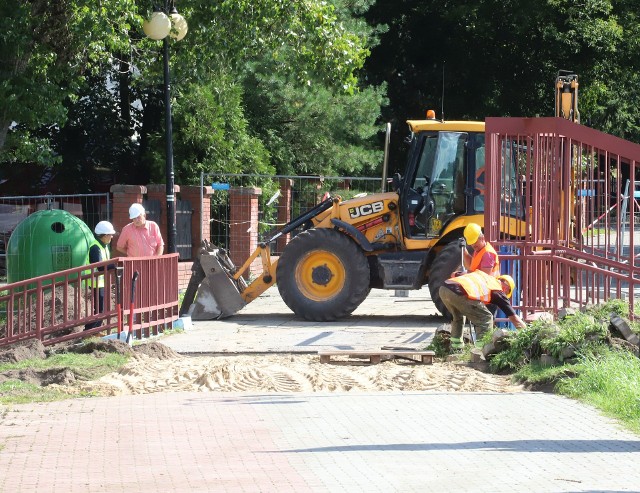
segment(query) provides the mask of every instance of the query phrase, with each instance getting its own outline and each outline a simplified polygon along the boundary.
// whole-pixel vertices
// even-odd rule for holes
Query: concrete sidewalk
[[[272,287],[233,316],[222,320],[193,322],[193,327],[182,333],[163,337],[162,343],[183,354],[251,352],[274,352],[313,353],[325,349],[378,349],[386,345],[421,348],[429,344],[436,328],[445,322],[436,309],[426,289],[415,291],[405,291],[406,297],[399,296],[393,291],[373,289],[369,296],[350,317],[336,322],[310,322],[296,316],[283,302],[276,287]]]
[[[595,492],[640,491],[640,439],[589,407],[559,396],[537,393],[508,394],[415,392],[250,394],[238,393],[164,393],[74,400],[0,408],[0,492],[345,492]],[[376,347],[380,344],[425,345],[442,319],[427,317],[435,312],[423,290],[401,299],[384,292],[375,292],[352,317],[338,324],[313,324],[298,319],[286,309],[275,290],[226,321],[196,322],[191,330],[161,340],[180,352],[205,353],[245,351],[313,351],[328,347]]]

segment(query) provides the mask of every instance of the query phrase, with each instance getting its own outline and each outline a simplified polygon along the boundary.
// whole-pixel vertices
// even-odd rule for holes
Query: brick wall
[[[189,283],[191,276],[191,270],[193,263],[192,261],[187,261],[183,262],[178,262],[178,279],[179,291],[185,291]]]

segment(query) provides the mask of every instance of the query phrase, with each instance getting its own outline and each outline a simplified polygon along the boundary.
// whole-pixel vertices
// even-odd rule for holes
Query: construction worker
[[[515,285],[513,278],[508,275],[501,275],[494,277],[481,270],[471,272],[450,278],[439,289],[440,299],[452,315],[451,330],[451,349],[455,351],[463,347],[462,331],[465,317],[474,325],[478,339],[493,327],[493,316],[486,305],[492,304],[501,309],[516,328],[523,328],[527,325],[515,312],[509,301]]]
[[[99,221],[94,229],[95,239],[91,244],[86,257],[85,264],[97,263],[111,258],[110,251],[110,244],[113,236],[116,232],[112,224],[107,221]],[[100,275],[87,280],[87,284],[91,289],[93,300],[94,314],[101,313],[104,311],[104,298],[105,284],[104,275]],[[99,320],[85,325],[85,331],[102,325],[102,321]],[[112,270],[116,266],[111,264],[107,268]],[[98,270],[105,272],[104,266]]]
[[[473,250],[473,255],[469,254],[467,249],[462,243],[463,249],[463,261],[465,269],[471,272],[479,270],[495,277],[500,276],[500,264],[498,255],[494,248],[486,241],[480,226],[475,223],[469,223],[464,229],[463,234],[466,245],[470,246]]]

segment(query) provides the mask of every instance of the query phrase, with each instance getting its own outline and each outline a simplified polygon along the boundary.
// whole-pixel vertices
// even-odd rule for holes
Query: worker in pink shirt
[[[130,257],[160,256],[163,252],[164,244],[158,224],[153,221],[146,220],[146,214],[142,205],[138,203],[133,203],[129,209],[129,215],[132,222],[126,225],[122,230],[116,245],[117,250]]]

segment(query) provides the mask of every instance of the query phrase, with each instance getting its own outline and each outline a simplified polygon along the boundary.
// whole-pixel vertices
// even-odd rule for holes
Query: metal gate
[[[560,118],[488,118],[486,122],[488,166],[487,171],[487,202],[490,206],[485,211],[485,231],[490,241],[503,248],[501,258],[511,262],[513,268],[522,268],[518,278],[521,297],[520,306],[524,312],[549,311],[556,313],[560,308],[577,307],[599,303],[613,298],[627,300],[630,314],[634,316],[634,298],[640,295],[640,225],[637,221],[640,206],[633,196],[639,183],[640,145],[624,140]],[[501,160],[511,158],[514,153],[519,169],[518,185],[524,199],[516,209],[511,208],[512,198],[502,192],[508,189],[497,172]],[[525,218],[526,227],[513,239],[500,234],[506,221],[510,221],[514,216]]]
[[[190,202],[185,200],[176,200],[176,246],[177,252],[181,261],[190,260],[192,257],[192,220],[193,210]]]

